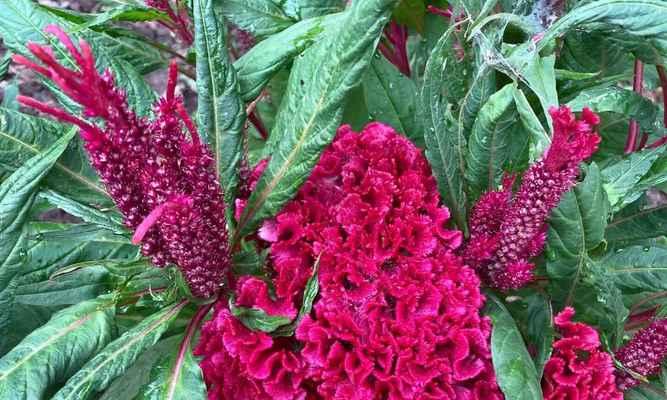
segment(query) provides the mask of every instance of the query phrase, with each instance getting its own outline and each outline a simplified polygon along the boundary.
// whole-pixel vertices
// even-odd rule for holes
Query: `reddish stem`
[[[187,326],[183,339],[180,345],[177,357],[172,371],[170,375],[172,377],[176,377],[180,374],[187,352],[189,351],[192,340],[199,326],[215,303],[210,303],[200,307]],[[179,380],[177,379],[169,379],[170,383],[166,395],[167,398],[171,398],[174,393],[175,387]]]
[[[642,326],[653,319],[657,311],[658,306],[656,306],[642,312],[631,315],[629,317],[624,330],[633,330]]]
[[[257,114],[256,111],[252,111],[252,112],[248,114],[248,118],[258,132],[262,138],[263,140],[267,140],[268,136],[268,132],[263,123],[261,119]]]
[[[637,139],[639,131],[639,126],[636,120],[632,119],[630,122],[624,153],[627,154],[634,152],[637,146]],[[643,76],[643,70],[644,72],[643,64],[640,59],[635,59],[634,70],[633,91],[642,96]]]
[[[663,124],[667,129],[667,74],[663,65],[656,65],[656,68],[659,78],[662,89],[663,104],[664,108]]]

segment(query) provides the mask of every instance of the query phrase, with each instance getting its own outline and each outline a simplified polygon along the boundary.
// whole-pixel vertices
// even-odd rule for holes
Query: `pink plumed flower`
[[[615,355],[617,360],[621,363],[623,367],[640,375],[647,377],[659,373],[661,367],[661,363],[667,358],[667,319],[661,319],[653,322],[652,324],[636,333],[634,337],[625,345],[616,351]],[[617,373],[617,379],[618,385],[621,390],[626,390],[639,384],[639,380],[632,377],[628,372],[619,370]]]
[[[201,143],[196,128],[184,108],[181,98],[175,95],[177,69],[175,63],[170,66],[166,95],[155,104],[153,119],[139,118],[128,106],[124,92],[117,88],[110,70],[99,75],[90,46],[84,41],[80,41],[78,50],[67,35],[57,26],[48,26],[46,32],[56,35],[66,47],[80,70],[68,69],[57,62],[50,47],[29,43],[28,48],[42,63],[37,64],[21,56],[15,56],[13,60],[34,70],[53,82],[67,95],[83,107],[83,116],[87,119],[95,118],[104,121],[104,125],[97,125],[59,109],[27,97],[19,97],[21,103],[79,127],[92,165],[97,171],[108,192],[123,215],[125,225],[135,231],[133,242],[142,244],[142,251],[157,267],[172,263],[180,267],[194,295],[201,297],[210,297],[216,293],[230,262],[222,190],[217,180],[214,162],[209,150]]]
[[[195,354],[203,356],[202,369],[213,399],[416,399],[503,399],[493,372],[489,345],[490,321],[478,313],[484,302],[478,277],[454,252],[462,243],[462,233],[447,228],[450,213],[442,204],[429,165],[419,149],[386,125],[371,123],[360,133],[353,132],[349,126],[343,126],[295,198],[274,218],[265,222],[257,235],[270,246],[271,286],[274,296],[270,297],[267,281],[254,277],[242,277],[237,284],[237,305],[262,309],[269,315],[279,315],[294,319],[301,307],[304,289],[317,263],[319,291],[312,311],[301,319],[293,336],[281,337],[249,330],[231,316],[225,305],[219,304],[211,321],[204,328]]]
[[[561,336],[553,345],[553,354],[545,365],[542,383],[543,394],[545,400],[622,400],[623,394],[616,388],[612,357],[601,349],[598,332],[588,325],[571,321],[575,312],[571,307],[567,307],[554,318],[554,323]]]
[[[170,30],[175,34],[187,45],[191,45],[194,41],[190,19],[188,12],[187,2],[184,0],[176,0],[174,5],[171,4],[170,0],[144,0],[147,6],[163,12],[167,14],[168,20],[159,20],[158,22]]]
[[[546,238],[547,226],[546,222],[551,210],[557,206],[563,195],[575,185],[580,163],[596,151],[600,138],[592,129],[600,122],[597,116],[586,107],[578,121],[567,106],[549,110],[553,119],[554,132],[551,145],[542,159],[531,166],[524,175],[517,193],[511,193],[515,178],[506,178],[502,189],[484,194],[478,201],[473,209],[470,220],[471,237],[463,253],[466,262],[475,268],[489,285],[503,290],[518,289],[533,279],[534,266],[529,260],[542,252]]]

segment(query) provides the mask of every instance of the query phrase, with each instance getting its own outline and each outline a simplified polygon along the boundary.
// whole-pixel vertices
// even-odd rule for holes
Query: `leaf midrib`
[[[138,333],[130,340],[111,354],[94,368],[86,375],[70,390],[70,394],[65,399],[71,398],[71,395],[78,393],[78,389],[86,382],[93,378],[101,368],[111,361],[115,359],[117,355],[122,353],[137,342],[143,340],[148,334],[159,326],[165,321],[170,319],[174,314],[179,312],[189,301],[185,300],[173,307],[170,311],[150,325],[144,330]]]
[[[33,350],[25,357],[19,362],[14,365],[10,370],[0,377],[0,381],[4,379],[9,376],[22,365],[26,363],[30,359],[36,355],[44,349],[53,343],[85,323],[92,318],[95,313],[102,312],[102,309],[97,309],[84,317],[77,320],[73,322],[65,329],[55,336],[53,336],[45,341],[44,343]],[[107,308],[110,305],[106,305]]]
[[[98,192],[106,196],[108,195],[105,190],[101,187],[90,181],[83,176],[77,173],[64,165],[57,160],[54,166],[73,178],[79,181],[85,185]],[[20,140],[6,132],[0,131],[0,136],[4,137],[16,143],[20,146],[27,148],[31,152],[35,154],[41,154],[40,149]]]

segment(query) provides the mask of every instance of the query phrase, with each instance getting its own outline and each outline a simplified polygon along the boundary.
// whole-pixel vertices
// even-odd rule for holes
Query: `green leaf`
[[[555,334],[553,323],[553,312],[551,304],[547,297],[539,292],[527,298],[528,307],[527,312],[528,313],[527,336],[532,343],[536,345],[537,353],[534,360],[536,370],[541,380],[545,364],[552,354],[552,346]]]
[[[603,185],[613,210],[618,210],[622,208],[627,204],[637,199],[643,191],[636,191],[639,182],[649,171],[656,161],[665,152],[665,146],[653,149],[649,149],[633,153],[623,159],[605,167],[602,171],[602,176],[605,183]]]
[[[602,0],[591,2],[575,8],[559,19],[546,31],[544,36],[537,45],[537,51],[541,50],[547,44],[557,37],[575,29],[594,31],[601,31],[612,37],[616,36],[630,46],[641,46],[641,50],[638,55],[650,63],[667,56],[667,22],[664,17],[667,13],[667,4],[660,0]]]
[[[80,218],[85,222],[90,223],[119,234],[128,234],[127,230],[123,224],[121,215],[114,211],[110,211],[104,212],[81,203],[52,190],[44,190],[39,195],[46,200],[52,205],[66,212],[70,215]]]
[[[229,307],[232,314],[235,317],[247,328],[254,331],[260,331],[269,333],[273,332],[282,326],[289,324],[292,320],[290,318],[283,316],[269,315],[262,309],[237,306],[236,307],[234,297],[232,296],[229,301]]]
[[[401,1],[393,13],[393,17],[398,23],[415,29],[419,32],[423,32],[424,26],[424,18],[426,14],[426,6],[423,0],[401,0]]]
[[[453,94],[444,88],[450,73],[449,67],[454,61],[452,27],[441,37],[432,52],[427,63],[424,75],[424,83],[420,93],[420,117],[424,124],[424,134],[426,145],[426,155],[433,169],[434,174],[437,180],[440,193],[445,203],[452,212],[455,222],[460,229],[467,232],[466,221],[466,200],[463,186],[464,174],[465,139],[460,132],[459,128],[452,115],[448,104],[453,101]]]
[[[514,93],[514,99],[519,116],[524,129],[528,132],[530,139],[529,161],[533,162],[541,157],[544,152],[549,146],[551,142],[551,138],[542,125],[539,119],[530,105],[525,95],[521,89],[517,89]]]
[[[613,277],[615,284],[625,293],[638,293],[667,291],[667,247],[663,245],[653,245],[651,246],[634,246],[618,249],[605,257],[598,262],[603,268],[609,271],[609,275]]]
[[[608,241],[629,242],[658,237],[667,235],[667,204],[663,204],[651,207],[648,206],[646,197],[645,196],[623,209],[620,213],[616,214],[613,220],[607,225],[605,234]]]
[[[172,322],[187,303],[187,301],[182,301],[150,316],[112,342],[89,361],[76,373],[68,381],[53,397],[54,400],[74,399],[81,400],[89,398],[102,391],[118,376],[122,374],[130,367],[143,351],[155,344],[169,327]]]
[[[90,30],[85,30],[72,36],[87,40],[91,46],[96,57],[98,67],[111,69],[118,85],[126,90],[128,100],[135,110],[141,115],[147,115],[155,98],[153,91],[143,79],[137,70],[143,73],[151,71],[163,64],[159,53],[138,42],[127,42],[110,36],[104,33],[95,32]],[[62,46],[56,45],[57,39],[43,32],[44,28],[50,24],[59,25],[69,32],[75,31],[76,26],[58,17],[39,7],[32,0],[0,0],[0,17],[4,21],[0,26],[0,34],[4,44],[14,52],[29,56],[30,54],[26,47],[27,43],[32,42],[53,45],[55,54],[66,64],[73,65],[71,57]]]
[[[581,111],[585,106],[598,113],[607,112],[614,112],[634,119],[638,121],[644,130],[652,130],[657,117],[661,114],[658,107],[649,100],[631,90],[615,87],[606,87],[587,90],[580,92],[578,96],[567,103],[575,111]]]
[[[306,19],[342,11],[344,4],[342,0],[280,0],[284,3],[282,7],[286,14],[292,18],[301,19]]]
[[[506,308],[497,297],[487,294],[487,301],[483,312],[492,319],[493,328],[491,338],[492,359],[498,383],[506,398],[514,400],[539,400],[543,399],[537,371],[515,322]]]
[[[107,298],[97,298],[68,308],[58,313],[44,326],[38,329],[25,338],[20,344],[0,360],[0,397],[9,399],[28,400],[46,398],[47,390],[53,385],[63,381],[73,374],[91,357],[97,353],[111,340],[113,329],[114,303]]]
[[[396,0],[369,0],[352,4],[340,26],[331,27],[320,40],[295,61],[290,77],[286,95],[281,104],[267,147],[271,159],[249,200],[239,223],[239,237],[252,232],[261,221],[276,214],[296,193],[318,160],[321,153],[333,138],[340,122],[346,96],[360,81],[372,57],[373,51]]]
[[[19,87],[17,79],[13,79],[5,86],[4,90],[2,102],[0,105],[0,107],[5,108],[16,111],[19,107],[19,104],[16,99],[19,94]]]
[[[423,146],[423,136],[415,115],[416,107],[416,85],[412,80],[401,73],[383,57],[375,57],[371,63],[362,82],[366,103],[370,114],[374,120],[386,123],[391,126],[397,131],[403,134],[417,144]]]
[[[199,130],[213,151],[219,177],[228,207],[228,219],[232,221],[235,191],[238,180],[238,166],[241,156],[242,132],[245,119],[245,108],[238,92],[238,85],[234,69],[230,63],[225,35],[225,27],[217,14],[213,0],[194,0],[195,46],[197,53],[197,81],[198,101],[197,118]]]
[[[275,2],[271,0],[225,0],[222,4],[222,8],[225,18],[229,19],[234,24],[260,38],[266,36],[272,35],[285,29],[296,22],[285,14],[279,5]]]
[[[9,67],[12,61],[12,56],[11,52],[7,52],[0,61],[0,79],[4,79],[6,75],[9,70]]]
[[[309,315],[316,297],[319,292],[319,284],[318,279],[320,258],[318,258],[313,268],[313,273],[306,283],[304,290],[302,304],[298,313],[297,318],[288,325],[285,325],[279,328],[274,332],[274,336],[292,336],[300,323],[305,316]]]
[[[76,131],[72,129],[59,139],[46,151],[31,158],[4,181],[0,185],[0,237],[0,260],[4,260],[0,266],[0,272],[4,275],[7,262],[22,234],[22,226],[34,201],[39,184],[42,179],[54,165],[74,136]]]
[[[206,386],[203,381],[202,372],[192,354],[191,343],[199,324],[211,308],[212,304],[201,307],[189,324],[179,346],[165,354],[153,367],[151,374],[151,382],[147,384],[142,393],[140,400],[205,400],[207,396]]]
[[[567,293],[566,303],[570,302],[577,285],[586,267],[590,262],[588,252],[598,246],[604,238],[604,234],[608,216],[609,204],[602,186],[602,178],[599,168],[593,163],[588,168],[585,179],[572,190],[564,195],[558,207],[552,211],[549,221],[547,252],[548,257],[547,272],[559,289]]]
[[[504,171],[504,165],[508,161],[511,137],[509,131],[513,126],[516,120],[516,113],[514,107],[513,93],[516,88],[515,84],[508,84],[491,96],[481,109],[474,124],[473,129],[468,141],[468,151],[466,157],[466,178],[469,183],[469,191],[471,198],[476,199],[484,192],[494,189],[499,183]]]
[[[237,72],[241,98],[248,103],[257,97],[275,74],[279,71],[293,58],[301,53],[311,45],[321,38],[322,33],[329,27],[339,25],[345,16],[344,12],[323,17],[312,18],[301,21],[281,32],[271,36],[256,45],[234,63],[234,68]]]
[[[42,154],[66,132],[67,126],[44,119],[1,108],[0,109],[0,169],[10,172],[15,171],[31,158],[37,155]],[[46,185],[73,199],[86,203],[110,205],[110,200],[87,160],[80,140],[77,137],[56,163],[45,180]]]
[[[156,9],[147,7],[139,4],[122,4],[116,7],[113,7],[101,13],[97,14],[79,28],[90,28],[105,24],[112,21],[140,22],[153,21],[167,21],[169,20],[166,14]]]
[[[265,276],[266,274],[264,268],[269,250],[258,252],[255,242],[241,242],[241,249],[233,255],[233,269],[235,274],[240,275],[248,275]]]

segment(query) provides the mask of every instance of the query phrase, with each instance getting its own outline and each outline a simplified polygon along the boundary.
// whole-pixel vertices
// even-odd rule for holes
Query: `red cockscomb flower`
[[[563,195],[575,185],[580,163],[591,155],[597,148],[600,137],[591,130],[599,123],[599,118],[587,108],[583,109],[582,118],[578,121],[568,107],[552,108],[550,112],[553,119],[554,132],[551,145],[542,159],[531,166],[524,175],[517,194],[512,195],[513,178],[506,178],[502,190],[484,194],[478,201],[473,210],[470,220],[471,238],[463,253],[466,261],[476,269],[489,285],[503,290],[518,289],[533,279],[534,266],[529,260],[542,252],[546,237],[546,221],[552,209],[556,207]]]
[[[661,364],[667,357],[667,319],[663,319],[652,322],[652,324],[636,333],[632,339],[615,353],[617,360],[626,368],[643,376],[649,376],[657,374],[660,370]],[[637,385],[641,382],[634,378],[628,373],[624,371],[617,371],[617,378],[618,385],[621,390],[626,390]]]
[[[553,343],[554,352],[545,365],[542,387],[545,400],[619,400],[623,398],[622,394],[616,387],[612,357],[601,349],[598,333],[591,327],[582,323],[572,322],[575,311],[569,306],[554,318],[554,323],[562,337]]]
[[[21,56],[15,56],[13,60],[34,70],[53,82],[68,96],[82,106],[84,118],[104,120],[104,125],[100,126],[28,97],[19,97],[21,103],[79,127],[92,164],[124,217],[125,226],[136,231],[133,239],[135,243],[142,242],[142,252],[158,266],[174,263],[181,268],[194,295],[207,298],[215,294],[229,266],[229,256],[223,198],[210,152],[200,141],[197,131],[184,108],[181,97],[175,96],[177,71],[175,63],[170,66],[166,95],[155,104],[153,119],[139,118],[128,106],[124,92],[116,86],[111,72],[98,73],[90,46],[84,41],[80,41],[78,50],[67,35],[57,26],[48,26],[46,32],[56,35],[67,48],[80,70],[68,69],[56,61],[51,48],[33,43],[28,44],[28,48],[43,64],[37,64]]]
[[[304,317],[292,337],[274,337],[267,333],[251,331],[231,316],[225,304],[219,304],[211,321],[205,325],[196,353],[204,357],[201,366],[213,399],[380,399],[503,399],[492,369],[489,343],[490,321],[478,314],[484,302],[476,275],[453,252],[462,242],[462,233],[446,228],[450,212],[442,206],[430,168],[420,150],[384,124],[372,123],[358,135],[347,126],[341,127],[334,142],[325,152],[294,200],[260,229],[259,236],[270,244],[273,298],[266,282],[255,277],[243,277],[237,284],[237,305],[263,309],[268,315],[280,315],[293,319],[298,313],[305,286],[317,262],[319,290],[312,312]]]

